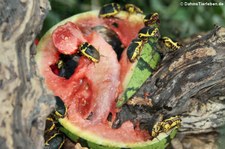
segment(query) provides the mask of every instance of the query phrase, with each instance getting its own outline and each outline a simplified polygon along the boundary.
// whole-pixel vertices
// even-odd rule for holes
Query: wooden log
[[[43,132],[45,125],[45,119],[51,109],[54,105],[54,100],[47,96],[46,92],[44,89],[42,80],[38,76],[36,69],[34,58],[35,52],[34,40],[36,36],[40,31],[45,17],[50,7],[48,0],[4,0],[0,2],[0,12],[1,16],[0,21],[0,47],[1,52],[0,59],[0,106],[1,104],[0,113],[0,149],[33,148],[43,148],[44,141],[43,138]]]

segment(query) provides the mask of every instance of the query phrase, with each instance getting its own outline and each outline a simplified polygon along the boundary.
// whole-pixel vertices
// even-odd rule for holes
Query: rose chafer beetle
[[[168,53],[170,51],[174,51],[179,49],[183,46],[179,43],[177,42],[175,42],[171,39],[168,37],[163,37],[159,40],[166,46]]]
[[[56,126],[54,121],[53,118],[49,117],[48,116],[46,120],[45,133],[47,133],[55,129]]]
[[[137,38],[133,40],[132,41],[127,49],[127,56],[130,62],[134,62],[138,57],[140,54],[143,47],[143,40],[142,40],[138,38]]]
[[[159,29],[157,28],[147,27],[145,27],[141,29],[138,34],[138,38],[137,38],[133,40],[132,41],[127,49],[127,56],[130,62],[133,62],[137,59],[141,52],[144,44],[150,40],[148,39],[154,39],[154,42],[156,39],[157,41],[160,36]]]
[[[158,136],[158,135],[161,131],[161,123],[159,122],[157,122],[153,127],[152,129],[151,136],[154,137]]]
[[[45,143],[45,149],[61,149],[63,145],[65,142],[65,135],[61,133],[56,133],[50,137]]]
[[[84,43],[80,45],[79,49],[82,55],[83,55],[92,61],[96,63],[98,63],[100,59],[100,55],[97,49],[93,46],[87,42],[84,42]]]
[[[60,118],[64,118],[65,117],[67,113],[67,109],[64,103],[60,97],[56,96],[55,98],[56,100],[56,107],[54,112],[54,116],[56,119]]]
[[[166,133],[173,128],[175,128],[176,126],[176,128],[180,127],[181,123],[181,118],[178,116],[173,116],[175,117],[171,117],[162,121],[158,122],[153,126],[152,131],[152,137],[156,137],[159,133],[163,132]]]
[[[56,102],[56,106],[54,111],[48,116],[46,120],[45,135],[45,149],[60,149],[63,145],[65,141],[65,135],[61,133],[59,133],[60,129],[58,128],[62,126],[58,123],[58,119],[60,118],[64,118],[65,117],[67,113],[67,109],[64,103],[60,97],[56,96],[55,98]]]
[[[127,3],[129,4],[125,4],[125,9],[124,7],[125,11],[126,11],[130,13],[139,13],[143,14],[143,11],[138,7],[133,4]]]
[[[143,28],[139,30],[138,37],[139,38],[143,40],[145,42],[149,41],[147,40],[152,37],[153,38],[157,38],[157,40],[160,36],[159,29],[154,27],[143,27]]]
[[[99,16],[99,17],[104,18],[112,17],[119,13],[121,10],[121,6],[117,3],[108,3],[110,4],[106,4],[100,9]]]
[[[167,119],[165,119],[165,120],[161,122],[162,131],[164,132],[168,132],[170,130],[175,127],[178,127],[176,128],[180,127],[181,123],[181,118],[178,116],[173,116],[175,117],[171,117]]]
[[[157,135],[160,133],[161,129],[161,121],[163,120],[163,116],[161,113],[155,121],[154,125],[153,125],[151,130],[150,130],[152,138],[153,137],[159,136]]]
[[[145,26],[155,27],[159,27],[160,23],[159,14],[157,13],[152,13],[150,14],[145,16],[144,21]]]

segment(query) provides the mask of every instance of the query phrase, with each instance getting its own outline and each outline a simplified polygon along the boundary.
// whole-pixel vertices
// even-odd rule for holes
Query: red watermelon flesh
[[[126,48],[132,40],[136,37],[138,32],[143,26],[143,22],[139,21],[133,22],[132,23],[127,20],[115,18],[107,19],[100,19],[96,16],[86,16],[78,19],[74,22],[68,22],[63,24],[52,31],[48,32],[43,38],[38,49],[38,66],[45,80],[47,87],[52,91],[55,96],[59,96],[65,103],[68,108],[68,112],[67,117],[71,123],[83,130],[88,131],[98,136],[111,140],[126,143],[132,143],[145,141],[150,138],[148,132],[135,128],[131,122],[125,122],[119,129],[111,129],[112,122],[115,118],[115,114],[119,109],[116,108],[116,99],[121,91],[122,90],[121,86],[124,74],[126,74],[131,64],[123,58],[126,57],[125,50],[120,62],[117,60],[117,56],[112,48],[98,33],[91,30],[91,28],[99,25],[103,25],[115,31]],[[80,44],[86,41],[94,46],[100,52],[100,59],[99,63],[94,63],[82,55],[79,61],[79,63],[75,70],[73,75],[68,79],[66,79],[57,75],[57,71],[50,68],[58,62],[60,53],[69,54],[76,53]],[[112,117],[112,120],[106,120],[111,113]],[[63,40],[66,35],[71,40]]]
[[[73,23],[69,22],[68,23],[54,31],[52,36],[53,40],[53,42],[55,46],[58,50],[60,52],[64,54],[72,54],[76,52],[77,52],[78,46],[79,45],[84,42],[86,41],[83,36],[81,32],[77,26]]]

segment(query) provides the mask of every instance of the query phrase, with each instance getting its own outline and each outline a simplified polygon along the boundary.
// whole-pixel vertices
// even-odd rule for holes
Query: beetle
[[[161,131],[161,122],[156,122],[152,129],[151,136],[154,137],[158,136],[158,135]]]
[[[138,57],[140,54],[143,47],[143,41],[141,39],[137,38],[133,40],[132,41],[127,49],[127,56],[130,62],[134,62]]]
[[[54,121],[53,118],[49,117],[48,116],[46,120],[45,133],[51,132],[50,131],[54,130],[54,129],[56,126]]]
[[[104,18],[112,17],[119,13],[121,10],[121,6],[117,3],[108,3],[110,4],[106,4],[100,9],[99,13],[99,17]]]
[[[67,109],[64,103],[60,97],[56,96],[55,98],[56,100],[56,107],[54,112],[54,116],[56,119],[60,118],[64,118],[65,117],[67,113]]]
[[[124,7],[125,11],[126,11],[130,13],[139,13],[143,14],[143,11],[138,7],[133,4],[127,3],[129,4],[125,4],[125,9]]]
[[[75,70],[75,69],[78,65],[79,60],[80,56],[80,54],[79,56],[77,52],[77,54],[69,55],[60,54],[60,55],[59,59],[60,58],[56,64],[57,69],[55,68],[56,73],[54,73],[61,77],[64,77],[65,79],[69,79],[73,74]]]
[[[181,123],[181,119],[180,116],[175,116],[171,117],[162,121],[160,121],[156,122],[152,129],[152,134],[151,132],[152,137],[156,137],[158,134],[162,132],[166,133],[173,128],[178,127],[176,128],[180,127]]]
[[[160,23],[159,14],[155,12],[156,13],[152,13],[145,16],[144,21],[145,26],[159,27]]]
[[[58,128],[61,126],[58,122],[59,117],[60,118],[64,118],[65,117],[67,113],[67,109],[64,103],[60,97],[56,96],[55,95],[56,105],[55,110],[47,117],[46,121],[45,134],[44,132],[45,142],[45,148],[48,149],[60,149],[63,145],[65,141],[65,135],[61,133],[59,133],[60,129]]]
[[[52,135],[45,143],[45,148],[52,149],[61,149],[63,145],[65,142],[65,135],[61,133],[56,133]]]
[[[163,119],[163,114],[159,114],[157,118],[153,120],[155,121],[154,122],[153,125],[154,123],[153,127],[151,124],[152,127],[150,131],[151,132],[151,136],[153,137],[157,137],[159,133],[160,133],[162,129],[161,128],[161,123]]]
[[[151,37],[157,38],[157,39],[161,37],[159,36],[161,36],[158,28],[154,28],[154,29],[151,34]]]
[[[62,68],[64,64],[63,60],[59,60],[57,64],[57,68],[60,69]]]
[[[171,117],[167,119],[165,119],[165,120],[161,122],[162,131],[164,132],[168,132],[170,130],[175,127],[178,127],[176,128],[180,127],[181,123],[181,119],[180,116],[173,116],[175,117]]]
[[[84,42],[84,43],[80,45],[79,49],[82,55],[83,55],[92,61],[96,63],[98,63],[100,59],[100,55],[97,49],[93,46],[87,42]]]
[[[177,42],[175,42],[171,39],[168,37],[162,37],[161,39],[160,37],[160,41],[166,46],[167,49],[168,47],[167,51],[174,51],[179,49],[183,46],[179,43]]]
[[[143,28],[139,30],[138,34],[138,38],[142,39],[144,42],[147,42],[149,38],[153,37],[151,38],[157,38],[157,40],[160,36],[159,29],[154,27],[143,27]]]

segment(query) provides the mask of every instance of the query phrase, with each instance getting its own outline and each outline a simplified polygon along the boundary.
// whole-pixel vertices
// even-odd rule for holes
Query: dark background
[[[205,32],[210,30],[216,25],[225,26],[225,0],[50,0],[51,5],[52,9],[49,13],[44,23],[43,29],[39,37],[39,38],[52,26],[58,22],[68,17],[79,13],[88,11],[98,9],[106,3],[115,2],[122,4],[128,3],[132,3],[136,5],[142,9],[146,15],[153,12],[158,12],[160,16],[161,23],[160,28],[161,34],[165,36],[165,35],[175,39],[182,39],[201,32]],[[192,2],[206,2],[219,3],[224,5],[222,6],[184,6],[185,2],[187,3]]]

